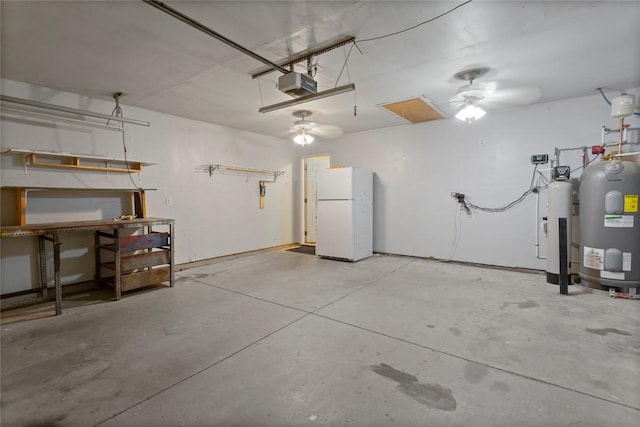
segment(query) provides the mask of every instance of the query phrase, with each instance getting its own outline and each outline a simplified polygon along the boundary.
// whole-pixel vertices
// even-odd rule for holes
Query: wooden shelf
[[[279,176],[284,175],[284,171],[258,169],[224,165],[218,164],[207,164],[196,167],[196,171],[208,173],[210,177],[215,173],[222,174],[240,175],[264,178],[271,178],[271,182],[275,182]]]
[[[25,169],[27,166],[51,168],[58,168],[93,171],[116,172],[120,173],[141,172],[143,166],[157,165],[159,163],[138,160],[110,158],[102,156],[68,153],[51,152],[12,148],[2,152],[6,154],[19,155],[24,156],[25,162]]]
[[[26,216],[28,199],[28,193],[32,191],[64,191],[90,193],[108,192],[123,193],[130,193],[133,199],[134,210],[137,218],[146,218],[146,198],[145,191],[156,190],[154,189],[128,189],[106,188],[76,188],[54,187],[45,187],[31,186],[27,187],[9,186],[2,186],[1,189],[13,190],[15,192],[16,208],[16,219],[19,226],[23,226],[27,224]]]
[[[96,275],[98,282],[107,284],[115,287],[116,299],[120,300],[122,292],[169,281],[173,287],[173,227],[171,223],[169,232],[162,232],[152,231],[150,226],[140,227],[147,233],[125,236],[120,236],[118,228],[113,230],[113,234],[102,231],[95,231]],[[113,259],[105,260],[102,254],[102,250],[113,254]],[[106,276],[102,274],[102,269],[106,269],[110,272]],[[109,243],[103,244],[101,239],[106,239]]]

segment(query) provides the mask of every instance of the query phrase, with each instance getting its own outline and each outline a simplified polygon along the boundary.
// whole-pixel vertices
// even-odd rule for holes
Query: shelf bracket
[[[276,182],[277,178],[285,174],[284,171],[269,170],[257,169],[234,166],[230,166],[218,164],[205,164],[194,169],[199,172],[207,172],[210,178],[215,173],[246,176],[247,178],[254,177],[263,178],[268,177],[273,179],[271,181],[261,180],[267,182]]]

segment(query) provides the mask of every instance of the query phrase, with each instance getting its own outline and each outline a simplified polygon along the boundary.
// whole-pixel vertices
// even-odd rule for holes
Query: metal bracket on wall
[[[276,182],[277,178],[285,174],[284,171],[269,170],[257,169],[217,164],[206,164],[197,167],[195,171],[208,173],[211,178],[214,173],[238,175],[249,177],[256,177],[261,178],[261,181],[270,182]],[[272,177],[272,181],[266,181],[264,177]]]

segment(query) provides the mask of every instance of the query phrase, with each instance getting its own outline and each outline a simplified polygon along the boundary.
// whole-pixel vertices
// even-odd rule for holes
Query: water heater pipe
[[[621,117],[620,120],[619,139],[618,150],[618,154],[622,154],[623,136],[623,131],[630,126],[627,124],[625,125],[624,121],[624,117]],[[626,136],[626,132],[625,131],[625,136]]]

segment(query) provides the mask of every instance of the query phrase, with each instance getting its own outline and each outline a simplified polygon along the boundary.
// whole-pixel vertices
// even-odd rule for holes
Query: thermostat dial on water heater
[[[568,180],[570,177],[570,167],[568,166],[555,166],[553,170],[553,179],[556,180]]]

